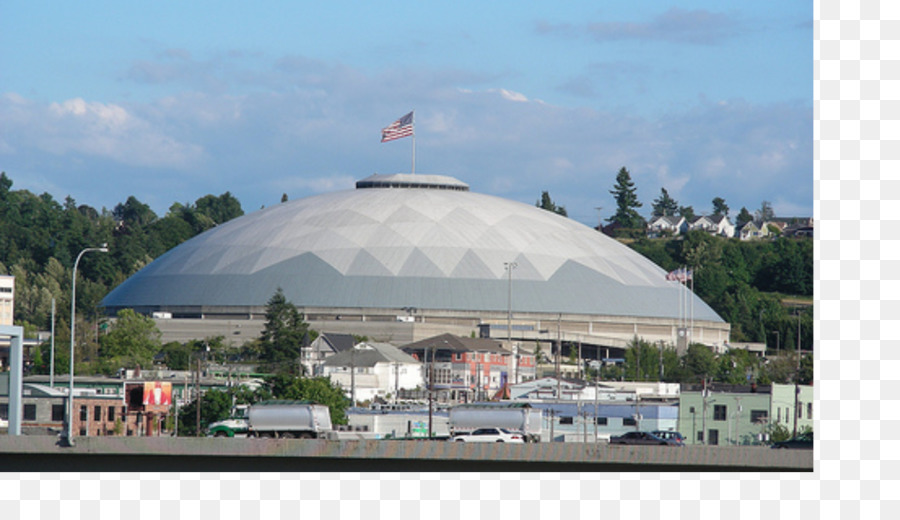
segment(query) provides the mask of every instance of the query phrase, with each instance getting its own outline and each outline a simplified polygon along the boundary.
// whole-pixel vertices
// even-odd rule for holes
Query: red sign
[[[172,385],[170,382],[144,382],[143,403],[145,405],[171,405]]]

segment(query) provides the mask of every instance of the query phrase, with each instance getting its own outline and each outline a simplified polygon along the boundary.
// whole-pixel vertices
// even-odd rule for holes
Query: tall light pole
[[[73,434],[74,398],[74,352],[75,328],[76,279],[78,265],[82,256],[88,252],[108,252],[107,244],[105,243],[99,248],[87,248],[81,251],[77,256],[73,267],[72,284],[71,312],[70,331],[70,358],[68,408],[67,427],[66,443],[70,446],[74,446]]]
[[[51,343],[50,366],[50,376],[49,385],[52,389],[54,386],[54,374],[55,368],[54,364],[55,358],[55,317],[56,309],[55,298],[51,298]]]
[[[434,395],[434,365],[436,349],[435,345],[431,345],[431,359],[430,370],[428,370],[428,375],[429,411],[428,438],[431,439],[433,435],[433,417]]]
[[[797,336],[797,359],[795,381],[795,393],[793,438],[797,437],[798,430],[799,406],[799,395],[800,391],[799,384],[800,371],[801,349],[801,313],[798,307],[797,316],[798,321]]]
[[[508,305],[507,328],[507,339],[510,350],[513,354],[514,362],[514,373],[513,384],[518,384],[518,352],[513,349],[511,338],[511,289],[512,285],[511,282],[512,272],[517,266],[517,262],[505,262],[504,266],[508,273]]]

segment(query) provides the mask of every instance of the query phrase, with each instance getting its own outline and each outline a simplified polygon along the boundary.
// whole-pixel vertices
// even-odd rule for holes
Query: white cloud
[[[684,205],[707,207],[714,196],[722,196],[731,207],[755,207],[783,192],[785,207],[812,209],[812,108],[787,104],[759,106],[736,100],[723,104],[704,102],[660,118],[640,117],[588,108],[565,108],[540,102],[510,88],[496,88],[497,78],[489,78],[490,88],[467,74],[389,71],[376,75],[295,57],[272,66],[270,70],[230,71],[234,66],[215,69],[226,82],[252,87],[238,94],[219,91],[178,91],[147,103],[103,103],[76,98],[45,105],[10,93],[0,98],[5,127],[0,139],[0,157],[17,185],[16,171],[35,170],[64,187],[74,164],[82,171],[99,171],[98,178],[77,179],[97,192],[109,189],[111,175],[117,177],[117,193],[101,203],[111,208],[130,194],[161,202],[154,210],[163,213],[172,201],[231,191],[247,209],[275,203],[284,192],[292,198],[352,187],[354,181],[374,173],[409,171],[411,140],[380,144],[380,129],[410,109],[417,109],[417,172],[454,175],[477,190],[532,203],[545,189],[573,215],[584,215],[596,225],[595,206],[614,207],[609,191],[620,166],[630,169],[645,210],[664,186]],[[166,61],[191,60],[190,56],[173,56]]]
[[[170,167],[187,168],[193,166],[202,155],[202,148],[192,143],[180,141],[149,122],[134,115],[121,105],[86,101],[81,98],[75,98],[43,106],[37,103],[6,95],[0,102],[7,108],[15,108],[15,117],[11,118],[10,125],[16,129],[14,143],[7,148],[7,154],[34,154],[47,153],[59,156],[73,156],[83,160],[93,157],[107,159],[124,165],[142,167]]]
[[[505,99],[510,101],[521,102],[525,102],[529,101],[527,97],[523,94],[514,91],[503,89],[489,89],[488,92],[494,92],[498,93]]]

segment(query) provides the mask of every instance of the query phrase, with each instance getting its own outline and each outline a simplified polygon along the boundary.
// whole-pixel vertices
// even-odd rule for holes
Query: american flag
[[[388,126],[382,129],[382,137],[381,142],[385,142],[413,135],[414,131],[413,116],[414,112],[410,112]]]
[[[668,272],[665,278],[670,281],[679,281],[684,282],[692,279],[692,270],[681,268]]]

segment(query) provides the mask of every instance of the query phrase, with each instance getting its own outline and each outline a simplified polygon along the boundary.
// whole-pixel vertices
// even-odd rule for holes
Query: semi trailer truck
[[[449,428],[451,437],[469,434],[477,429],[493,427],[522,432],[527,442],[539,442],[541,438],[543,418],[543,410],[533,408],[527,403],[489,403],[479,403],[463,404],[452,407],[449,411]]]
[[[286,438],[323,438],[333,431],[329,407],[307,401],[271,400],[253,404],[246,408],[237,410],[233,417],[209,425],[209,435],[217,437]]]

